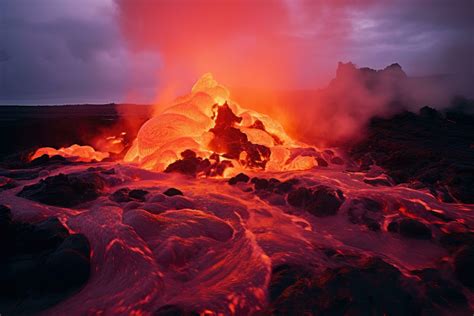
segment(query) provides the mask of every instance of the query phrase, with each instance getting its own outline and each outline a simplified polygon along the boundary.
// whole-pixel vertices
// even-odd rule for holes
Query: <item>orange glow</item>
[[[38,149],[32,156],[29,160],[33,160],[40,157],[44,155],[48,155],[50,157],[57,155],[76,161],[85,162],[90,162],[94,160],[101,161],[106,158],[110,156],[108,152],[96,151],[93,147],[89,146],[83,146],[75,144],[69,147],[64,147],[57,149],[50,147],[43,147]]]
[[[113,135],[105,137],[99,137],[94,141],[93,142],[93,147],[97,150],[104,152],[114,153],[117,154],[121,153],[124,149],[125,148],[124,143],[124,139],[127,133],[126,132],[122,132],[117,135]]]
[[[219,123],[217,118],[220,114],[226,116],[222,120],[236,120],[230,128],[238,130],[237,135],[243,137],[255,146],[261,146],[269,149],[268,169],[275,171],[309,169],[317,165],[314,157],[297,157],[289,162],[291,148],[302,147],[287,135],[281,124],[264,114],[245,109],[231,99],[229,90],[215,81],[211,74],[207,73],[200,78],[192,88],[191,93],[178,98],[159,114],[153,117],[142,126],[133,145],[124,157],[124,161],[139,163],[142,168],[161,171],[179,158],[181,153],[189,149],[196,153],[198,157],[208,158],[215,153],[232,162],[235,171],[226,170],[225,175],[234,174],[236,170],[246,169],[246,163],[250,158],[250,152],[242,151],[234,157],[224,154],[229,148],[229,141],[234,141],[235,135],[227,140],[223,139],[219,140]],[[228,107],[227,114],[217,113],[223,107]],[[253,158],[265,153],[253,152]]]

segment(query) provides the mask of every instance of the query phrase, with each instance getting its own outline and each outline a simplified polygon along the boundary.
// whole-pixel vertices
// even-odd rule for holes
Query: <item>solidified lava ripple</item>
[[[194,312],[203,314],[246,315],[258,312],[284,314],[290,311],[330,314],[349,313],[402,314],[445,313],[468,314],[472,301],[472,273],[468,267],[472,259],[474,218],[472,205],[442,203],[429,193],[400,186],[373,186],[364,182],[364,174],[345,172],[336,167],[277,173],[248,173],[229,183],[226,179],[197,179],[175,174],[149,172],[129,165],[108,162],[102,163],[63,166],[52,170],[45,178],[62,174],[90,179],[100,177],[97,196],[63,206],[44,199],[38,202],[18,195],[25,186],[39,184],[39,178],[23,180],[18,187],[0,192],[0,203],[10,207],[15,221],[34,222],[56,216],[71,233],[82,233],[90,243],[90,278],[81,290],[43,313],[47,315],[100,313],[113,314],[149,314],[169,311]],[[177,190],[181,194],[169,194],[171,188]]]

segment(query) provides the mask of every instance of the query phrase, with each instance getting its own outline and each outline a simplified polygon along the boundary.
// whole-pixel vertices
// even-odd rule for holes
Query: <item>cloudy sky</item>
[[[352,61],[358,65],[381,68],[394,62],[400,63],[408,74],[414,76],[447,73],[474,73],[474,1],[470,0],[319,1],[285,0],[81,0],[0,0],[0,104],[44,104],[100,102],[152,102],[165,93],[177,93],[187,89],[200,74],[211,70],[220,81],[233,86],[245,86],[291,88],[315,88],[325,85],[334,75],[337,61]]]

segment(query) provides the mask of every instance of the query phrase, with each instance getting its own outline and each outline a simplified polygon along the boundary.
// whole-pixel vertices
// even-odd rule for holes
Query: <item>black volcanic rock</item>
[[[388,224],[387,229],[388,231],[394,233],[398,233],[399,231],[399,226],[398,221],[393,221]]]
[[[106,184],[104,178],[96,172],[86,172],[82,173],[60,174],[42,179],[38,183],[24,187],[17,195],[19,196],[45,204],[66,207],[72,207],[84,202],[91,201],[99,197]]]
[[[182,307],[175,305],[165,305],[156,310],[153,314],[153,316],[199,316],[200,314],[196,312],[188,310]]]
[[[311,204],[312,196],[312,191],[309,189],[304,187],[300,187],[294,190],[293,190],[288,194],[287,199],[288,204],[292,205],[292,206],[305,209],[307,206]]]
[[[146,197],[147,196],[149,192],[145,190],[139,189],[134,189],[129,192],[129,197],[132,199],[139,201],[145,201]]]
[[[26,233],[22,234],[22,238],[17,240],[17,245],[16,243],[17,250],[28,252],[33,252],[38,251],[38,249],[50,248],[54,248],[59,246],[69,234],[67,230],[60,221],[56,218],[50,218],[32,226],[31,230]]]
[[[424,224],[416,220],[412,219],[402,219],[399,223],[399,231],[401,235],[406,237],[420,239],[431,239],[432,236],[430,228]]]
[[[381,222],[383,219],[382,208],[383,210],[383,205],[379,202],[373,199],[367,198],[357,198],[351,200],[349,205],[348,212],[348,216],[351,223],[356,224],[364,225],[371,230],[376,231],[380,230]]]
[[[184,151],[181,154],[182,158],[185,159],[189,159],[196,158],[197,156],[197,154],[193,151],[188,149]]]
[[[285,264],[284,265],[280,265],[272,269],[272,273],[270,282],[269,289],[270,300],[274,301],[278,299],[283,293],[286,289],[290,287],[297,282],[312,277],[305,267],[300,266],[296,266]]]
[[[0,205],[0,234],[5,233],[7,228],[11,225],[12,220],[12,216],[11,212],[9,208],[3,205]]]
[[[39,171],[43,168],[52,169],[66,165],[79,164],[82,162],[75,162],[59,155],[50,156],[46,154],[43,155],[30,161],[30,157],[34,149],[38,148],[37,144],[32,144],[29,150],[10,155],[2,159],[0,154],[0,164],[10,171],[11,176],[17,179],[32,179],[38,176]]]
[[[181,195],[182,196],[184,195],[181,191],[175,188],[170,188],[163,192],[164,195],[171,196]]]
[[[25,314],[31,314],[36,313],[53,305],[66,298],[82,287],[88,280],[90,272],[90,248],[88,240],[81,234],[70,235],[68,231],[57,218],[51,218],[35,224],[31,224],[12,221],[10,210],[4,206],[0,206],[0,250],[2,254],[0,258],[0,311],[8,315]]]
[[[447,234],[446,234],[440,237],[439,241],[441,245],[450,251],[455,251],[464,246],[467,246],[474,247],[474,233],[472,232],[455,232]]]
[[[234,185],[238,183],[238,182],[242,182],[246,183],[251,179],[248,176],[242,173],[239,173],[239,174],[229,179],[228,183],[231,185]]]
[[[278,193],[282,194],[290,192],[294,186],[298,183],[298,180],[294,178],[282,182],[277,185],[276,188],[275,192]]]
[[[428,300],[434,303],[447,308],[467,307],[468,303],[466,296],[463,293],[462,287],[443,277],[441,272],[439,270],[430,268],[411,272],[421,278],[423,291],[425,293]]]
[[[254,184],[255,190],[264,190],[269,188],[270,184],[270,183],[267,179],[255,177],[255,178],[250,179],[252,180],[250,181]]]
[[[388,226],[388,230],[391,232],[398,233],[405,237],[409,238],[420,239],[431,239],[432,237],[431,229],[426,225],[414,219],[408,218],[403,218],[403,219],[396,221],[391,222]]]
[[[197,157],[196,153],[190,150],[186,150],[180,154],[182,158],[168,165],[164,172],[169,173],[178,173],[193,177],[202,176],[222,176],[225,170],[226,169],[233,166],[232,162],[228,160],[220,160],[218,155],[213,154],[211,157],[212,160],[205,158]]]
[[[417,114],[409,112],[404,112],[387,119],[373,118],[368,127],[366,136],[356,144],[350,146],[349,151],[352,158],[360,163],[362,168],[368,169],[371,163],[375,163],[384,168],[395,183],[421,183],[435,195],[447,202],[455,202],[474,203],[474,151],[472,147],[474,140],[474,116],[466,112],[458,112],[448,109],[444,115],[438,111],[425,107]],[[474,109],[474,102],[463,101]]]
[[[11,189],[17,186],[17,183],[12,179],[5,177],[0,177],[0,192],[3,191]]]
[[[318,164],[318,166],[323,167],[327,167],[328,165],[327,161],[322,158],[318,157],[316,157],[316,160]]]
[[[88,280],[90,272],[90,261],[89,257],[90,249],[88,241],[83,235],[76,234],[69,236],[61,243],[57,249],[46,258],[40,269],[39,274],[42,281],[40,284],[41,291],[60,292],[64,292],[71,288],[78,288],[84,284]]]
[[[217,106],[217,116],[215,120],[215,126],[210,131],[215,135],[209,145],[210,149],[216,152],[224,153],[223,156],[230,159],[241,159],[241,152],[246,154],[244,159],[240,161],[243,165],[254,168],[264,169],[267,163],[270,158],[271,152],[268,147],[250,142],[246,134],[240,131],[234,124],[242,122],[242,118],[235,115],[227,103],[221,106]],[[254,127],[258,129],[264,128],[263,125]]]
[[[278,287],[271,298],[270,313],[274,315],[414,315],[420,315],[423,308],[422,301],[404,285],[404,277],[399,270],[379,259],[373,258],[358,267],[349,266],[326,270],[322,275],[314,276],[307,276],[307,272],[284,268],[287,275],[281,276],[281,269],[275,271],[270,285],[270,289]]]
[[[58,164],[62,165],[71,164],[72,162],[66,159],[66,158],[59,155],[50,156],[46,154],[43,155],[29,162],[29,167],[35,167],[42,166],[42,167],[53,164]]]
[[[364,178],[363,181],[368,184],[375,186],[392,186],[392,185],[388,179],[382,178]]]
[[[145,190],[139,189],[135,189],[131,190],[128,188],[121,188],[113,193],[109,198],[113,201],[121,203],[126,202],[135,201],[142,202],[146,200],[146,196],[147,196],[149,192]]]
[[[356,257],[337,268],[328,268],[321,272],[313,272],[306,267],[285,264],[273,268],[269,287],[270,305],[267,312],[272,315],[444,315],[448,313],[463,315],[469,315],[469,304],[461,286],[457,283],[445,278],[441,272],[435,269],[428,269],[412,271],[416,279],[405,276],[395,267],[379,258],[375,257],[364,259]],[[327,249],[330,258],[339,253],[331,249]]]
[[[313,192],[313,198],[314,204],[308,211],[312,214],[316,216],[322,216],[335,215],[339,209],[344,200],[343,192],[326,186],[318,186]]]
[[[454,260],[455,271],[456,275],[461,283],[469,288],[474,289],[474,246],[469,246],[462,249],[455,255]]]
[[[290,192],[287,197],[287,203],[295,207],[300,208],[314,215],[319,217],[335,215],[344,201],[344,197],[342,191],[321,185],[311,189],[303,187],[300,187]]]
[[[168,166],[165,170],[165,172],[170,173],[179,173],[195,177],[199,174],[203,173],[203,172],[211,166],[209,160],[195,157],[186,156],[181,159],[174,162]]]
[[[0,175],[1,177],[5,177],[10,179],[21,180],[30,180],[34,179],[38,177],[41,170],[40,168],[26,169],[15,169],[11,170],[0,168]]]
[[[425,118],[431,120],[441,120],[443,119],[443,115],[441,113],[431,107],[425,106],[419,110],[419,115],[423,118]]]
[[[130,189],[126,188],[121,188],[113,193],[113,194],[109,196],[110,201],[111,200],[119,203],[131,201],[131,200],[129,197],[129,193]]]
[[[344,163],[343,159],[339,157],[335,156],[337,157],[333,157],[331,160],[331,163],[339,165],[343,165]]]

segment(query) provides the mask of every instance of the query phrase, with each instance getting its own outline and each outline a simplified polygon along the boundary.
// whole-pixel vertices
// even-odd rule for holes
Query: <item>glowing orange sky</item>
[[[307,0],[223,0],[180,0],[174,1],[116,0],[120,26],[131,48],[137,51],[158,51],[162,57],[161,73],[163,81],[186,80],[190,84],[203,73],[210,71],[221,81],[229,85],[249,86],[311,88],[323,86],[332,78],[338,61],[352,61],[359,65],[380,68],[399,61],[409,73],[429,73],[436,69],[443,72],[473,71],[474,63],[468,61],[467,52],[473,51],[472,42],[467,39],[467,29],[474,26],[465,9],[474,9],[471,2],[462,0],[457,7],[438,0],[431,1],[428,8],[425,1],[379,1],[367,0],[353,1],[337,0],[333,1]],[[417,60],[411,62],[407,56]],[[454,52],[459,56],[452,59]]]
[[[472,39],[474,2],[470,0],[458,0],[455,5],[445,0],[417,0],[363,1],[333,0],[86,0],[80,2],[57,0],[40,1],[20,0],[2,0],[0,4],[2,24],[0,31],[0,103],[18,102],[34,104],[76,102],[131,102],[148,103],[164,91],[174,96],[186,91],[202,73],[212,71],[219,81],[231,87],[242,86],[299,89],[313,89],[325,86],[334,76],[338,61],[351,61],[360,66],[382,68],[394,62],[399,62],[410,76],[452,73],[474,73],[474,43]]]

